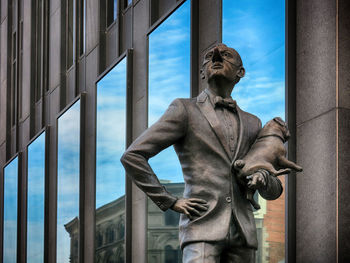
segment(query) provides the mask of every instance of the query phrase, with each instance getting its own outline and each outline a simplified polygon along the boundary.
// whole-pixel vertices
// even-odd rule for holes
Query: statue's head
[[[208,82],[216,78],[225,78],[234,85],[245,75],[245,70],[241,58],[239,54],[235,49],[228,47],[224,44],[221,43],[216,45],[207,52],[204,57],[202,66],[201,75],[203,79],[206,78]]]

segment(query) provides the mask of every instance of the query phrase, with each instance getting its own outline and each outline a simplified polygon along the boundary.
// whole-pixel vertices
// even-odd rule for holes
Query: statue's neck
[[[224,79],[215,79],[208,82],[208,88],[214,95],[224,97],[222,98],[230,97],[234,86],[232,83],[233,82],[229,83]]]

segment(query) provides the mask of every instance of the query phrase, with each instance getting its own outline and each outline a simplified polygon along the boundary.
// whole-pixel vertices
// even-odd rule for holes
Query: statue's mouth
[[[220,63],[215,63],[212,65],[212,69],[222,69],[223,67],[224,66]]]

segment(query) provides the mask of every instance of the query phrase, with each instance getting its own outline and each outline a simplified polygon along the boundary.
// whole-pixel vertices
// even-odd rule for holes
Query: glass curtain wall
[[[57,161],[57,248],[56,253],[57,263],[69,263],[78,262],[79,246],[79,220],[80,168],[80,111],[81,101],[78,100],[62,115],[58,118]]]
[[[46,133],[44,132],[28,146],[28,159],[27,194],[27,263],[37,263],[44,262],[44,223],[45,201],[45,139]]]
[[[223,0],[223,43],[236,49],[241,56],[246,73],[245,77],[237,84],[232,94],[233,98],[242,109],[258,116],[261,120],[263,125],[268,121],[277,116],[285,118],[285,1],[268,0],[264,1],[256,0],[247,1]],[[257,226],[259,247],[257,254],[257,262],[285,262],[284,241],[285,224],[284,217],[285,211],[284,193],[278,200],[266,202],[263,198],[257,197],[262,208],[254,212]],[[283,175],[280,179],[284,183]]]
[[[4,210],[3,243],[3,262],[10,263],[17,263],[17,231],[18,193],[18,157],[15,157],[4,169]]]
[[[96,237],[95,244],[96,250],[95,254],[96,262],[124,263],[125,239],[125,172],[120,159],[125,150],[126,144],[126,60],[125,58],[102,78],[97,84],[97,115],[96,168]]]
[[[158,27],[149,35],[149,65],[148,122],[150,126],[159,119],[173,100],[177,98],[186,98],[190,97],[190,0],[188,0],[182,5]],[[181,262],[181,252],[179,248],[178,233],[179,214],[169,209],[164,214],[149,198],[148,203],[148,262]],[[182,196],[184,187],[181,167],[173,147],[169,147],[154,157],[149,160],[150,165],[162,184],[164,184],[168,191],[177,196]]]

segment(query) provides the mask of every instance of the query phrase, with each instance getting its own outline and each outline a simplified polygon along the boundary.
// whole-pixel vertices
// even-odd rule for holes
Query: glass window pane
[[[57,158],[57,216],[57,263],[61,263],[78,262],[79,240],[79,191],[80,159],[80,99],[64,113],[58,120],[58,141],[57,145],[58,149]]]
[[[117,7],[118,3],[117,0],[106,0],[106,19],[107,27],[111,25],[117,18]]]
[[[34,141],[28,146],[28,170],[27,215],[27,263],[37,263],[44,262],[44,219],[45,197],[45,131]]]
[[[3,261],[7,263],[16,263],[17,257],[17,216],[18,194],[18,157],[15,157],[4,169],[4,216],[3,245]]]
[[[125,150],[126,142],[126,59],[124,59],[116,66],[102,79],[97,83],[97,138],[96,145],[97,149],[96,154],[96,255],[96,262],[106,262],[115,263],[124,262],[124,253],[125,205],[125,172],[120,159]]]
[[[244,110],[257,115],[261,120],[263,125],[269,120],[278,116],[285,118],[285,7],[285,1],[277,1],[269,0],[265,1],[253,0],[251,1],[223,0],[223,43],[236,49],[242,57],[243,64],[246,70],[246,76],[237,84],[231,96],[236,100],[238,105]],[[258,197],[261,209],[254,212],[257,227],[259,247],[257,254],[257,262],[284,262],[285,257],[284,252],[284,230],[285,226],[284,219],[284,193],[278,200],[266,202],[263,198]],[[280,178],[284,184],[284,177]]]
[[[75,0],[67,0],[67,50],[67,69],[69,69],[73,64],[75,53],[75,4]]]
[[[80,55],[84,54],[85,52],[85,41],[86,23],[86,0],[80,0],[80,18],[79,18],[80,23],[79,27],[80,27],[79,39],[80,45],[79,50],[80,48]]]
[[[190,97],[190,1],[186,1],[183,5],[176,10],[173,14],[154,31],[149,35],[149,101],[148,114],[149,126],[153,124],[165,111],[172,101],[177,98],[186,98]],[[179,248],[178,235],[178,230],[179,214],[170,210],[164,213],[149,199],[148,206],[148,262],[181,262],[181,252]],[[183,182],[182,170],[178,159],[173,147],[169,147],[154,157],[149,160],[151,167],[160,180],[171,193],[177,196],[182,196],[184,187]],[[164,237],[171,236],[171,238],[161,239],[160,234]],[[164,240],[164,242],[159,242],[156,240]]]

